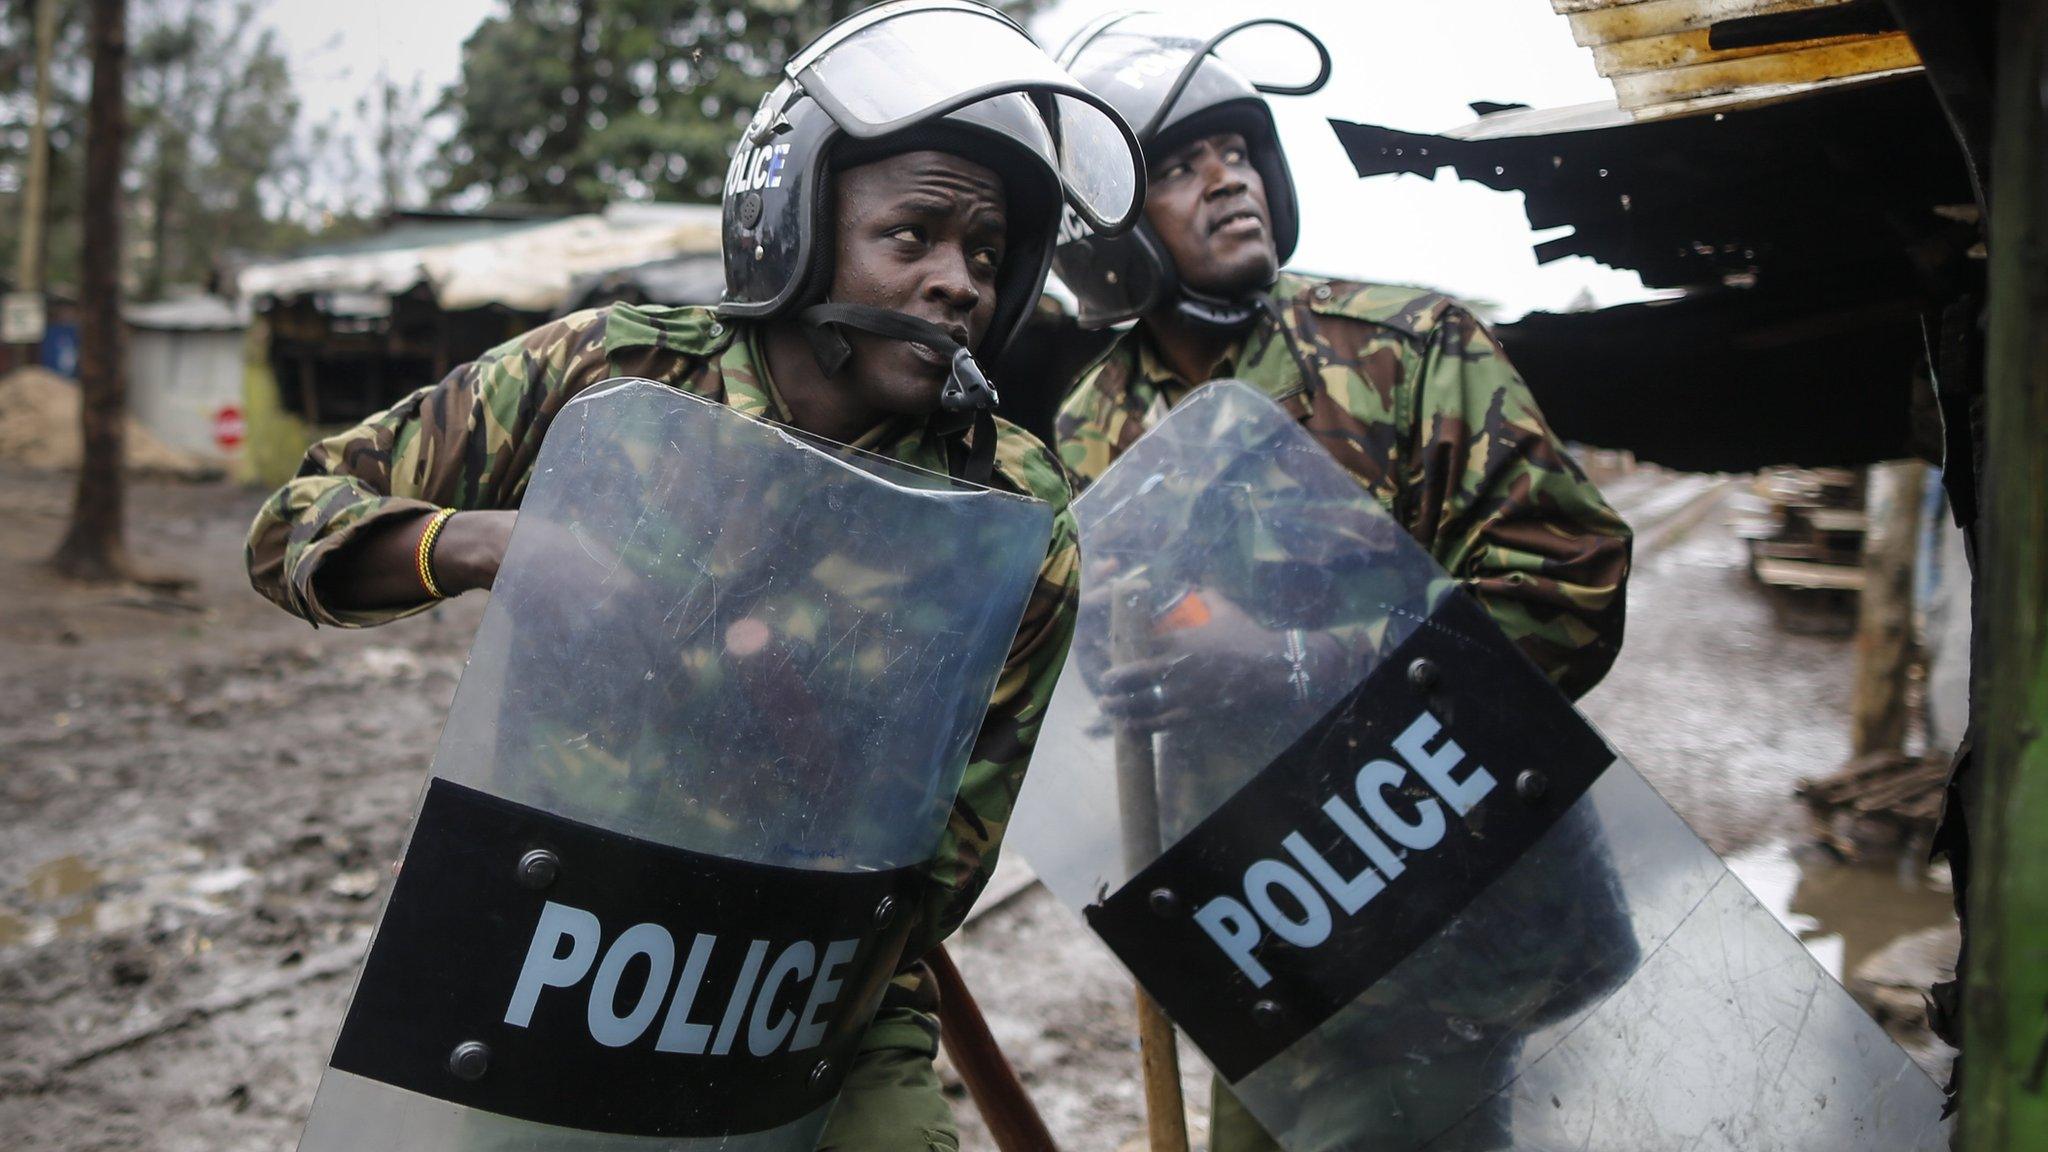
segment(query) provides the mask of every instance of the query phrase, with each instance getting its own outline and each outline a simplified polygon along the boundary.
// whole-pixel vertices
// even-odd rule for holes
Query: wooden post
[[[2041,445],[2048,418],[2048,113],[2041,94],[2048,67],[2048,1],[2008,0],[2000,5],[1989,243],[1990,254],[1983,512],[1979,524],[1979,587],[1973,723],[1977,784],[1970,810],[1969,950],[1965,999],[1960,1147],[1968,1152],[2037,1152],[2048,1148],[2048,454]]]
[[[925,959],[940,989],[941,1041],[987,1125],[1000,1152],[1057,1152],[1056,1146],[1038,1111],[994,1038],[977,1003],[946,949],[939,945]]]
[[[1174,1024],[1141,987],[1135,993],[1150,1152],[1187,1152],[1189,1145],[1179,1072]],[[1157,770],[1153,732],[1119,723],[1114,741],[1125,865],[1133,871],[1150,863],[1162,851],[1157,792]],[[1128,586],[1120,586],[1113,594],[1110,628],[1112,658],[1119,664],[1142,658],[1148,649],[1147,615],[1136,603]]]
[[[1927,465],[1915,459],[1872,466],[1868,475],[1863,563],[1864,577],[1858,607],[1857,668],[1852,707],[1852,757],[1903,752],[1908,724],[1906,694],[1915,641],[1913,625],[1913,579]]]

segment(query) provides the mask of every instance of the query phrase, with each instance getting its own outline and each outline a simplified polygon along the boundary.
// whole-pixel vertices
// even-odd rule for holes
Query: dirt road
[[[62,587],[35,567],[62,530],[69,482],[45,475],[0,473],[0,638],[8,670],[0,692],[0,1128],[15,1149],[252,1152],[291,1147],[328,1050],[482,605],[463,601],[383,632],[314,631],[252,595],[241,573],[240,537],[257,497],[227,486],[145,483],[134,491],[137,548],[144,560],[196,579],[187,597]],[[1789,785],[1842,759],[1850,657],[1845,641],[1781,633],[1741,573],[1739,545],[1710,513],[1688,532],[1679,521],[1698,503],[1653,478],[1634,499],[1666,525],[1639,565],[1631,598],[1629,643],[1613,676],[1587,700],[1587,711],[1720,850],[1733,851],[1797,833]],[[953,948],[1065,1148],[1119,1149],[1141,1131],[1127,988],[1104,953],[1038,889],[977,920]],[[989,1148],[964,1097],[958,1102],[967,1148]],[[1190,1059],[1190,1089],[1206,1079]]]

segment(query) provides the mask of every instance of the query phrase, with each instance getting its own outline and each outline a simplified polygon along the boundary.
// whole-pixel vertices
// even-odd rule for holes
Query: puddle
[[[1752,849],[1726,860],[1730,869],[1837,979],[1847,980],[1865,960],[1898,938],[1953,921],[1951,896],[1946,887],[1930,881],[1916,856],[1902,857],[1897,863],[1854,865],[1842,863],[1818,851],[1798,852],[1783,842]]]
[[[102,873],[77,856],[67,856],[42,865],[30,872],[24,884],[29,899],[41,902],[57,901],[88,892],[101,882]]]
[[[167,906],[204,916],[227,912],[231,894],[259,879],[255,873],[237,864],[206,869],[207,854],[192,845],[163,845],[138,865],[122,868],[98,866],[77,855],[58,858],[32,869],[18,888],[3,894],[7,907],[0,907],[0,949],[21,944],[37,948],[63,936],[118,931],[146,923],[156,909]]]

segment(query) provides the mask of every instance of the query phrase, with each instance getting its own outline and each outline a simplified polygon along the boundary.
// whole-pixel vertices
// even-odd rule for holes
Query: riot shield
[[[1289,1151],[1427,1149],[1936,1149],[1944,1146],[1941,1093],[1361,486],[1262,393],[1228,380],[1191,394],[1077,501],[1085,587],[1073,658],[1052,703],[1009,836],[1057,896],[1076,910],[1207,1057],[1244,1105]],[[1206,627],[1229,611],[1274,638],[1268,658],[1174,663],[1158,675],[1182,678],[1174,707],[1133,722],[1132,685],[1116,674],[1168,630]]]
[[[646,380],[607,383],[568,404],[550,427],[443,734],[403,861],[302,1137],[301,1150],[724,1149],[809,1152],[905,942],[914,876],[936,849],[965,763],[1043,558],[1052,519],[1047,505],[827,444]]]

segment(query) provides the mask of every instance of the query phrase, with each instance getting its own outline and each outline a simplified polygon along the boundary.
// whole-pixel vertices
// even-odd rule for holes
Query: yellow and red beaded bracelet
[[[433,578],[431,560],[433,547],[441,531],[448,519],[455,515],[455,509],[445,508],[435,513],[429,521],[419,541],[416,552],[416,567],[419,578],[426,592],[435,599],[446,598]]]

